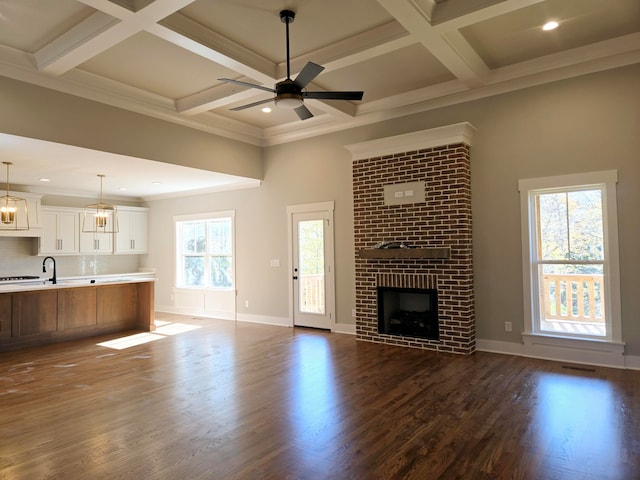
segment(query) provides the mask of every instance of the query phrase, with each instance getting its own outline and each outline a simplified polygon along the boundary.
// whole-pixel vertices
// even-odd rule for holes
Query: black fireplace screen
[[[437,340],[439,339],[437,290],[433,289],[422,289],[391,287],[377,287],[378,332],[383,334],[409,336]]]

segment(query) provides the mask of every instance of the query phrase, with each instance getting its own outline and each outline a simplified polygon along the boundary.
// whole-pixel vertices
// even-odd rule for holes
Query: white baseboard
[[[541,359],[599,366],[628,369],[640,370],[640,356],[625,355],[617,353],[612,353],[605,350],[573,348],[568,348],[555,345],[535,344],[526,345],[522,343],[505,342],[482,339],[476,339],[476,349],[479,351],[528,357]]]
[[[155,305],[155,311],[166,313],[175,314],[198,317],[208,318],[212,318],[224,320],[236,320],[229,312],[204,312],[202,309],[179,307],[163,305]]]
[[[336,333],[348,334],[355,335],[356,333],[356,328],[355,324],[350,324],[336,323],[335,326],[332,331]]]
[[[282,326],[287,327],[292,327],[291,321],[286,317],[277,317],[260,315],[242,314],[237,314],[237,320],[243,322],[263,324],[270,325]]]
[[[640,370],[640,356],[636,356],[626,355],[625,358],[625,367],[628,369],[636,370]]]
[[[291,326],[288,318],[280,317],[274,317],[258,315],[238,314],[237,318],[221,312],[205,312],[201,309],[187,308],[183,308],[165,305],[156,305],[154,309],[158,312],[183,315],[206,318],[247,322],[290,327]]]

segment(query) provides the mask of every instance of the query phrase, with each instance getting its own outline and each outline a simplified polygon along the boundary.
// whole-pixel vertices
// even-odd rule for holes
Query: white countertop
[[[20,280],[16,280],[0,282],[0,293],[6,293],[50,289],[73,288],[108,284],[125,283],[137,283],[142,282],[155,281],[154,274],[146,272],[138,272],[136,273],[108,274],[102,275],[89,275],[65,277],[59,277],[56,284],[51,283],[48,276],[42,277],[38,279]]]

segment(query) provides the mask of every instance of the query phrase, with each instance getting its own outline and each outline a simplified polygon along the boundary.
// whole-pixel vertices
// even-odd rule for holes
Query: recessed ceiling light
[[[128,189],[125,187],[119,187],[119,190],[121,191],[125,191]]]
[[[153,181],[152,184],[155,185],[160,185],[163,183],[158,181]]]
[[[550,21],[545,24],[544,24],[542,28],[544,31],[548,31],[553,30],[559,26],[558,22],[554,21]]]
[[[39,181],[44,182],[48,182],[51,180],[48,178],[40,178]]]
[[[269,113],[273,110],[269,107],[264,107],[263,109],[262,107],[262,112],[267,113]]]

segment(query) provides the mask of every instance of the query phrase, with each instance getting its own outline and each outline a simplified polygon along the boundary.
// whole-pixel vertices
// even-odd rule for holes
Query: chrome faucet
[[[51,260],[53,262],[53,266],[52,277],[48,280],[50,281],[54,284],[57,284],[56,269],[56,262],[54,258],[50,256],[48,256],[44,258],[42,268],[43,273],[47,272],[46,268],[46,264],[47,260]]]

